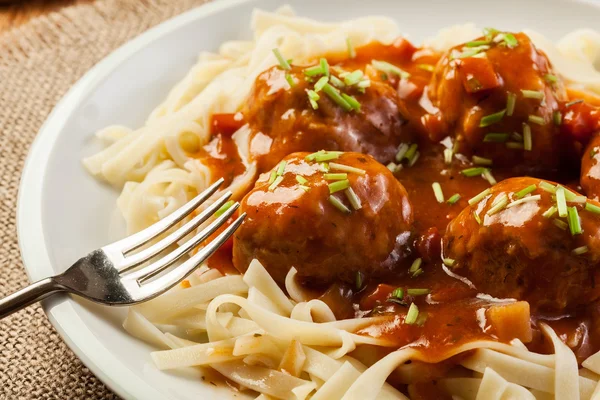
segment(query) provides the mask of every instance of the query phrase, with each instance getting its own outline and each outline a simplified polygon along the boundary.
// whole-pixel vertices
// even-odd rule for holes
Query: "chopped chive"
[[[522,94],[524,98],[536,99],[540,100],[544,99],[544,92],[542,91],[531,90],[521,89]]]
[[[572,254],[577,255],[581,255],[587,253],[589,250],[588,246],[580,246],[582,247],[578,247],[572,250]]]
[[[314,90],[317,92],[321,90],[322,90],[323,86],[329,81],[329,77],[325,76],[324,76],[320,78],[314,86]]]
[[[395,74],[399,76],[403,79],[408,79],[410,76],[410,74],[396,66],[385,61],[373,60],[371,65],[377,70],[390,74],[390,73]]]
[[[277,172],[275,169],[271,171],[270,176],[268,183],[271,184],[274,182],[277,176]]]
[[[535,115],[529,115],[528,117],[528,121],[539,125],[544,125],[545,123],[545,121],[543,117]]]
[[[586,197],[582,195],[579,195],[567,200],[569,202],[573,203],[582,204],[586,203],[587,199]]]
[[[461,197],[460,194],[457,193],[453,195],[447,200],[447,203],[451,204],[455,204]]]
[[[422,70],[429,71],[427,72],[432,72],[435,70],[435,66],[430,64],[418,64],[417,67]]]
[[[465,46],[470,48],[475,47],[477,47],[485,45],[488,45],[492,42],[488,40],[475,40],[477,41],[472,41],[465,43]]]
[[[329,65],[326,59],[325,58],[321,58],[320,61],[320,65],[324,75],[328,77],[329,77],[330,74]]]
[[[554,75],[550,74],[546,74],[544,77],[547,82],[553,84],[554,84],[558,82],[558,78]]]
[[[571,235],[574,236],[582,233],[581,222],[579,217],[578,212],[576,207],[568,207],[568,222],[570,230]]]
[[[531,127],[527,124],[523,124],[523,145],[524,150],[529,151],[533,150],[532,149],[532,138]]]
[[[507,205],[506,208],[510,208],[523,203],[537,201],[541,199],[541,195],[534,195],[532,196],[528,196],[512,202]]]
[[[491,166],[493,162],[492,160],[487,158],[481,157],[474,155],[472,158],[473,163],[477,165],[482,165]]]
[[[279,176],[283,175],[283,174],[285,170],[285,166],[286,168],[287,162],[284,160],[280,162],[277,168],[277,175]]]
[[[300,188],[306,192],[308,192],[310,189],[311,188],[305,185],[299,185]]]
[[[413,274],[418,270],[421,269],[422,259],[420,258],[418,258],[414,260],[410,268],[409,267],[409,272]]]
[[[480,122],[479,127],[486,127],[501,121],[506,113],[506,109],[504,109],[500,111],[492,114],[487,115],[481,118]]]
[[[330,75],[329,79],[330,79],[332,85],[340,89],[345,87],[345,85],[340,79],[333,75]]]
[[[419,276],[424,273],[423,269],[420,268],[416,270],[411,276],[411,278],[415,278]]]
[[[537,188],[538,187],[534,184],[532,184],[514,194],[517,199],[520,199],[527,195],[528,194],[536,190]]]
[[[343,77],[345,85],[351,86],[356,84],[360,82],[363,77],[363,72],[360,70],[355,70],[355,71]]]
[[[515,142],[507,142],[506,145],[507,148],[512,149],[524,149],[524,145],[523,143]]]
[[[545,218],[549,218],[553,216],[557,211],[557,207],[556,206],[552,206],[541,215]]]
[[[515,36],[511,33],[504,33],[504,41],[508,47],[512,49],[518,45],[518,41]]]
[[[508,204],[508,199],[507,194],[503,193],[495,199],[494,204],[487,212],[487,215],[493,215],[503,210]]]
[[[401,300],[404,298],[404,289],[402,288],[397,288],[393,290],[391,294],[394,298]]]
[[[408,166],[411,167],[415,165],[420,156],[420,152],[417,151],[410,161],[409,162]]]
[[[288,61],[284,58],[279,50],[280,49],[274,48],[272,51],[277,59],[282,69],[287,70],[291,70],[291,67]]]
[[[319,170],[324,173],[328,173],[330,169],[329,166],[329,164],[325,162],[320,162],[319,165]]]
[[[233,200],[229,200],[218,209],[215,213],[215,217],[218,217],[222,215],[229,209],[230,209],[234,202]]]
[[[476,221],[480,226],[482,223],[481,219],[477,213],[478,212],[474,211],[473,214]]]
[[[313,90],[307,90],[307,94],[309,98],[313,100],[318,101],[320,98],[319,94],[317,92]]]
[[[317,110],[319,108],[318,103],[314,100],[310,98],[309,97],[309,102],[311,106],[314,110]]]
[[[361,106],[357,99],[345,93],[342,93],[341,96],[349,103],[353,110],[360,111]]]
[[[565,195],[565,189],[561,186],[559,186],[556,191],[556,198],[558,213],[560,217],[567,217],[567,207]]]
[[[469,205],[473,205],[479,202],[484,198],[491,193],[491,189],[489,188],[487,189],[486,189],[477,195],[472,198],[468,200]]]
[[[431,291],[430,289],[420,288],[410,288],[405,292],[410,296],[419,296],[426,295],[431,293]]]
[[[481,46],[470,48],[465,49],[461,52],[453,52],[450,57],[451,60],[455,59],[459,59],[473,57],[483,53],[482,52],[489,49],[489,46],[485,45],[481,45]]]
[[[317,152],[314,160],[317,162],[330,161],[328,160],[338,159],[343,152],[335,151],[327,151],[323,152]]]
[[[372,82],[368,79],[364,79],[362,80],[355,85],[360,89],[363,89],[360,93],[364,93],[364,90],[366,88],[370,87],[371,83]]]
[[[285,76],[285,78],[288,83],[291,89],[292,88],[296,86],[296,83],[293,77],[288,73],[286,73]]]
[[[419,313],[418,306],[414,303],[412,303],[409,308],[404,321],[405,324],[412,325],[416,323]]]
[[[322,91],[334,102],[341,107],[346,111],[350,111],[354,108],[340,95],[339,91],[329,84],[328,83],[324,85]]]
[[[332,194],[346,189],[350,187],[350,183],[347,179],[345,180],[335,181],[328,185],[329,189],[329,193]]]
[[[268,187],[269,192],[270,191],[273,191],[283,180],[283,176],[277,176],[273,183]]]
[[[363,273],[359,271],[360,272],[357,272],[355,281],[356,287],[359,291],[363,286]]]
[[[484,138],[484,142],[500,142],[500,143],[504,142],[508,139],[509,135],[506,133],[487,133]]]
[[[483,174],[486,169],[487,168],[479,167],[472,167],[474,168],[470,168],[462,170],[461,172],[464,176],[471,177],[479,176]]]
[[[348,178],[347,173],[327,173],[325,174],[324,175],[324,179],[327,180],[345,180]]]
[[[582,103],[584,101],[581,99],[577,99],[579,100],[575,100],[565,104],[565,107],[569,107],[576,104]]]
[[[385,166],[394,174],[402,169],[402,165],[401,164],[399,165],[393,162],[391,162]]]
[[[403,157],[410,161],[415,155],[417,151],[418,145],[419,144],[412,144],[405,153]]]
[[[402,160],[409,149],[410,147],[410,145],[405,143],[403,143],[399,145],[395,158],[396,162],[398,162],[402,161]]]
[[[355,58],[356,56],[356,52],[350,38],[347,38],[346,41],[347,49],[349,58]]]
[[[432,188],[436,199],[438,203],[443,203],[444,201],[444,197],[443,192],[441,186],[438,182],[434,182],[432,185]]]
[[[316,66],[309,67],[305,69],[304,70],[304,74],[309,77],[312,77],[325,74],[324,73],[324,72],[321,65],[314,65]]]
[[[508,93],[507,98],[506,115],[508,116],[512,116],[515,108],[516,102],[517,97],[515,93],[509,92]]]
[[[296,175],[296,181],[300,184],[304,185],[304,184],[308,183],[308,180],[302,176],[300,175]]]
[[[388,302],[396,304],[407,307],[409,305],[407,304],[401,300],[393,297],[391,297],[387,299],[386,302]]]
[[[591,203],[587,202],[585,206],[585,210],[589,211],[596,214],[600,214],[600,207]]]
[[[483,173],[483,178],[487,180],[491,185],[495,185],[497,182],[492,174],[490,169],[488,168],[486,168]]]
[[[568,228],[568,224],[561,220],[557,219],[553,219],[553,223],[558,227],[563,230],[565,230]]]
[[[483,34],[485,37],[487,41],[491,41],[495,35],[496,35],[501,32],[500,31],[494,28],[488,27],[483,29]]]
[[[345,172],[356,173],[360,175],[365,175],[366,171],[365,170],[346,165],[332,162],[328,164],[332,170],[343,171]]]
[[[452,163],[453,155],[453,150],[449,148],[445,148],[443,154],[444,154],[444,158],[445,164],[449,165]]]
[[[444,258],[443,260],[443,264],[449,267],[450,267],[454,266],[455,262],[455,260],[451,258]]]
[[[329,202],[340,211],[346,214],[348,214],[352,211],[347,207],[336,197],[330,194],[329,198]]]
[[[541,189],[547,192],[555,194],[557,190],[557,187],[545,181],[541,181],[538,185]]]
[[[559,112],[561,111],[554,111],[553,114],[553,121],[555,125],[560,126],[562,122],[562,114]]]
[[[362,205],[361,201],[352,188],[353,187],[348,187],[344,192],[348,200],[354,209],[357,210],[361,209]]]

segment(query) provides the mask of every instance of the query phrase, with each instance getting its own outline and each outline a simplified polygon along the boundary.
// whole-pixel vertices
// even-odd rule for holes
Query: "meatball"
[[[535,310],[562,311],[572,309],[577,306],[592,303],[600,297],[600,286],[595,283],[600,277],[600,215],[593,212],[600,204],[589,199],[585,204],[583,197],[565,188],[569,213],[577,212],[581,227],[580,233],[576,223],[571,224],[556,211],[557,203],[552,192],[557,187],[550,183],[533,178],[511,178],[492,187],[489,193],[484,192],[479,201],[463,210],[448,226],[443,241],[443,250],[446,264],[458,274],[464,276],[472,282],[478,290],[499,298],[514,298],[528,301]]]
[[[580,184],[587,196],[596,200],[600,200],[600,135],[596,135],[589,143],[582,157],[581,164],[581,171]]]
[[[285,158],[269,173],[262,174],[253,189],[242,200],[240,210],[247,213],[247,217],[234,236],[233,263],[243,273],[254,258],[260,260],[275,280],[281,284],[291,267],[296,267],[300,280],[320,286],[336,282],[355,283],[359,272],[365,277],[381,276],[393,270],[407,258],[410,251],[412,208],[405,190],[388,169],[377,162],[371,156],[355,153],[320,152],[316,153],[294,153]],[[315,154],[331,160],[327,163],[318,163]],[[350,201],[354,193],[356,200]],[[327,167],[329,172],[322,172]]]
[[[259,171],[263,172],[270,169],[286,155],[300,151],[316,151],[323,149],[361,152],[372,156],[378,161],[385,164],[393,160],[400,142],[411,142],[409,132],[402,127],[406,122],[398,109],[398,97],[395,89],[386,83],[370,81],[370,86],[365,89],[347,87],[343,89],[344,94],[353,95],[360,104],[360,110],[346,111],[332,100],[324,91],[319,91],[315,110],[311,104],[306,91],[314,89],[316,79],[308,81],[303,68],[293,67],[291,71],[286,71],[274,66],[257,77],[254,87],[243,113],[253,132],[253,136],[250,143],[250,154],[257,160]],[[295,80],[294,86],[290,88],[285,75]]]
[[[438,142],[450,132],[455,132],[455,150],[460,153],[491,158],[497,167],[512,167],[518,175],[542,173],[557,169],[561,156],[561,143],[560,130],[556,123],[560,117],[559,102],[567,99],[561,79],[554,75],[549,61],[545,55],[533,45],[528,36],[522,33],[515,34],[494,32],[487,36],[453,48],[446,53],[438,63],[432,80],[428,88],[429,99],[439,111],[429,117],[436,122],[429,131],[430,139]]]

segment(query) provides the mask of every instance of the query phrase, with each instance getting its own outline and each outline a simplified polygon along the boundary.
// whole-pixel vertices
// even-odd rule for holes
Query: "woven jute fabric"
[[[0,296],[5,296],[28,284],[17,243],[16,220],[16,200],[21,173],[28,150],[40,127],[58,101],[86,71],[120,45],[160,22],[201,4],[207,0],[106,0],[65,8],[59,12],[38,18],[21,27],[0,34]],[[87,369],[68,348],[50,324],[40,306],[35,305],[0,321],[0,399],[117,399],[115,395]]]

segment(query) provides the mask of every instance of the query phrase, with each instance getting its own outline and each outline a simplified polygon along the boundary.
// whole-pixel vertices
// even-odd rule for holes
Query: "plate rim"
[[[184,25],[220,12],[240,4],[251,3],[256,0],[216,0],[198,6],[160,23],[120,46],[105,57],[84,74],[66,93],[52,110],[39,130],[30,147],[23,168],[17,196],[16,223],[19,249],[26,274],[30,283],[47,277],[50,270],[51,263],[44,235],[42,220],[42,196],[46,172],[45,167],[67,118],[84,98],[99,85],[102,80],[132,55],[160,38]],[[148,399],[163,398],[164,394],[151,386],[144,380],[122,365],[117,357],[111,355],[92,331],[77,314],[73,306],[74,299],[67,295],[59,294],[42,301],[42,307],[46,315],[63,340],[87,368],[117,395],[126,399]]]

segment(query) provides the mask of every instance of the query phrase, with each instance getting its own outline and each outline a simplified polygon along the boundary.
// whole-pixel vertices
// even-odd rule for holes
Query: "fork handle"
[[[64,288],[55,281],[53,277],[50,277],[36,282],[0,300],[0,319],[1,319],[34,303],[41,300],[58,291],[64,291]]]

